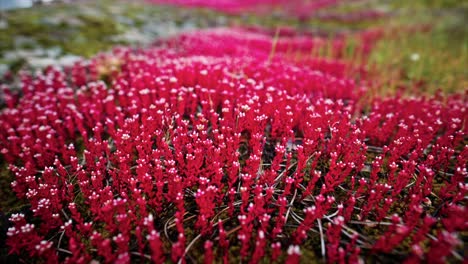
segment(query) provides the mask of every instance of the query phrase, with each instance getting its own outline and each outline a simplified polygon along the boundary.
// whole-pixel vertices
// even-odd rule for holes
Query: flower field
[[[49,66],[34,72],[19,71],[19,90],[10,83],[1,84],[3,96],[0,114],[0,153],[3,177],[11,176],[10,187],[23,206],[19,209],[1,208],[7,218],[5,241],[8,256],[27,263],[151,263],[390,263],[463,263],[467,258],[464,251],[468,225],[467,198],[468,128],[468,91],[461,89],[453,93],[439,91],[432,94],[386,94],[377,85],[379,76],[369,67],[372,51],[384,33],[380,30],[367,30],[327,37],[294,29],[238,26],[201,29],[158,39],[146,47],[121,46],[66,67]],[[218,1],[186,1],[191,5],[202,5],[217,9]],[[350,39],[353,43],[353,57],[348,52]],[[340,1],[316,1],[324,5]],[[260,1],[238,1],[247,4]]]

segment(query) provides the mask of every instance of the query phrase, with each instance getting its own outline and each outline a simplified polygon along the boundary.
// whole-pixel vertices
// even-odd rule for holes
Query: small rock
[[[58,64],[62,66],[70,66],[74,64],[76,62],[83,59],[82,57],[73,55],[67,55],[60,57],[58,60]]]
[[[27,59],[29,65],[33,67],[34,68],[44,68],[50,65],[54,65],[56,62],[57,61],[51,58],[45,58],[31,57]]]
[[[4,64],[0,64],[0,78],[5,75],[5,74],[9,69],[8,65]]]
[[[2,19],[1,21],[0,19],[0,29],[4,29],[8,28],[8,22],[7,21]]]
[[[149,34],[144,34],[137,30],[133,29],[128,31],[123,34],[112,37],[111,40],[120,42],[121,41],[131,43],[136,43],[147,44],[151,42],[152,40],[151,36],[147,35]]]
[[[44,50],[47,57],[56,58],[61,54],[62,50],[60,47],[54,47]]]
[[[34,38],[22,36],[16,36],[14,39],[14,44],[16,48],[22,48],[28,46],[35,46],[37,45],[37,41]]]

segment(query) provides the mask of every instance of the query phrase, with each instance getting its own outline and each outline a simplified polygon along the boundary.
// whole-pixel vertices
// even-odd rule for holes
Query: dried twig
[[[325,253],[326,255],[326,251],[324,237],[323,230],[322,226],[321,219],[317,219],[319,230],[320,237],[321,243],[321,252],[323,260],[324,261],[326,260]]]

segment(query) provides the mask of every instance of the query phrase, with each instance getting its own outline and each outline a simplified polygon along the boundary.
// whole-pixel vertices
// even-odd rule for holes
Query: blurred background
[[[341,35],[351,35],[357,32],[377,32],[379,37],[368,39],[373,47],[367,66],[379,76],[380,84],[388,87],[387,91],[395,91],[401,86],[417,84],[425,93],[441,89],[450,93],[468,88],[467,66],[468,53],[468,1],[446,0],[283,0],[124,0],[0,0],[0,83],[15,83],[15,74],[24,69],[39,69],[49,65],[66,66],[109,50],[118,45],[129,45],[140,48],[151,45],[158,39],[170,37],[180,33],[204,28],[233,26],[238,27],[260,27],[273,30],[285,27],[309,36],[323,36],[331,39]]]

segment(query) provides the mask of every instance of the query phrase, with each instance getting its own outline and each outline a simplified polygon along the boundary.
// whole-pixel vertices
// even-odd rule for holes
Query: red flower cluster
[[[365,78],[367,72],[363,66],[375,42],[382,37],[383,33],[381,29],[370,29],[351,35],[340,34],[332,38],[325,38],[305,32],[301,33],[291,28],[285,27],[279,27],[273,30],[257,27],[237,27],[235,28],[213,28],[184,33],[177,37],[155,42],[158,47],[163,46],[184,55],[195,55],[219,57],[240,57],[250,60],[289,62],[289,64],[304,68],[325,72],[341,78],[351,74]],[[347,43],[352,36],[354,43],[352,59],[346,53]],[[326,58],[319,53],[327,51]]]
[[[18,197],[30,205],[31,217],[20,214],[11,215],[7,242],[10,252],[53,262],[88,263],[94,259],[106,262],[128,263],[132,260],[151,259],[156,262],[170,259],[174,262],[228,260],[259,262],[263,258],[298,263],[303,252],[325,258],[331,262],[356,262],[372,253],[392,254],[411,263],[429,259],[437,264],[459,257],[460,233],[468,231],[466,210],[468,149],[466,145],[468,116],[466,95],[436,96],[429,98],[375,98],[367,108],[359,102],[367,89],[346,77],[343,62],[314,59],[290,60],[288,49],[314,49],[315,43],[293,37],[278,41],[275,60],[263,51],[274,40],[269,36],[236,37],[239,32],[222,29],[179,37],[154,48],[143,50],[119,49],[64,71],[51,67],[35,75],[23,75],[21,96],[6,92],[6,107],[0,112],[0,152],[16,179],[10,184]],[[106,71],[108,83],[97,80],[103,68],[110,65],[112,70]],[[226,53],[219,51],[221,41],[226,48]]]

